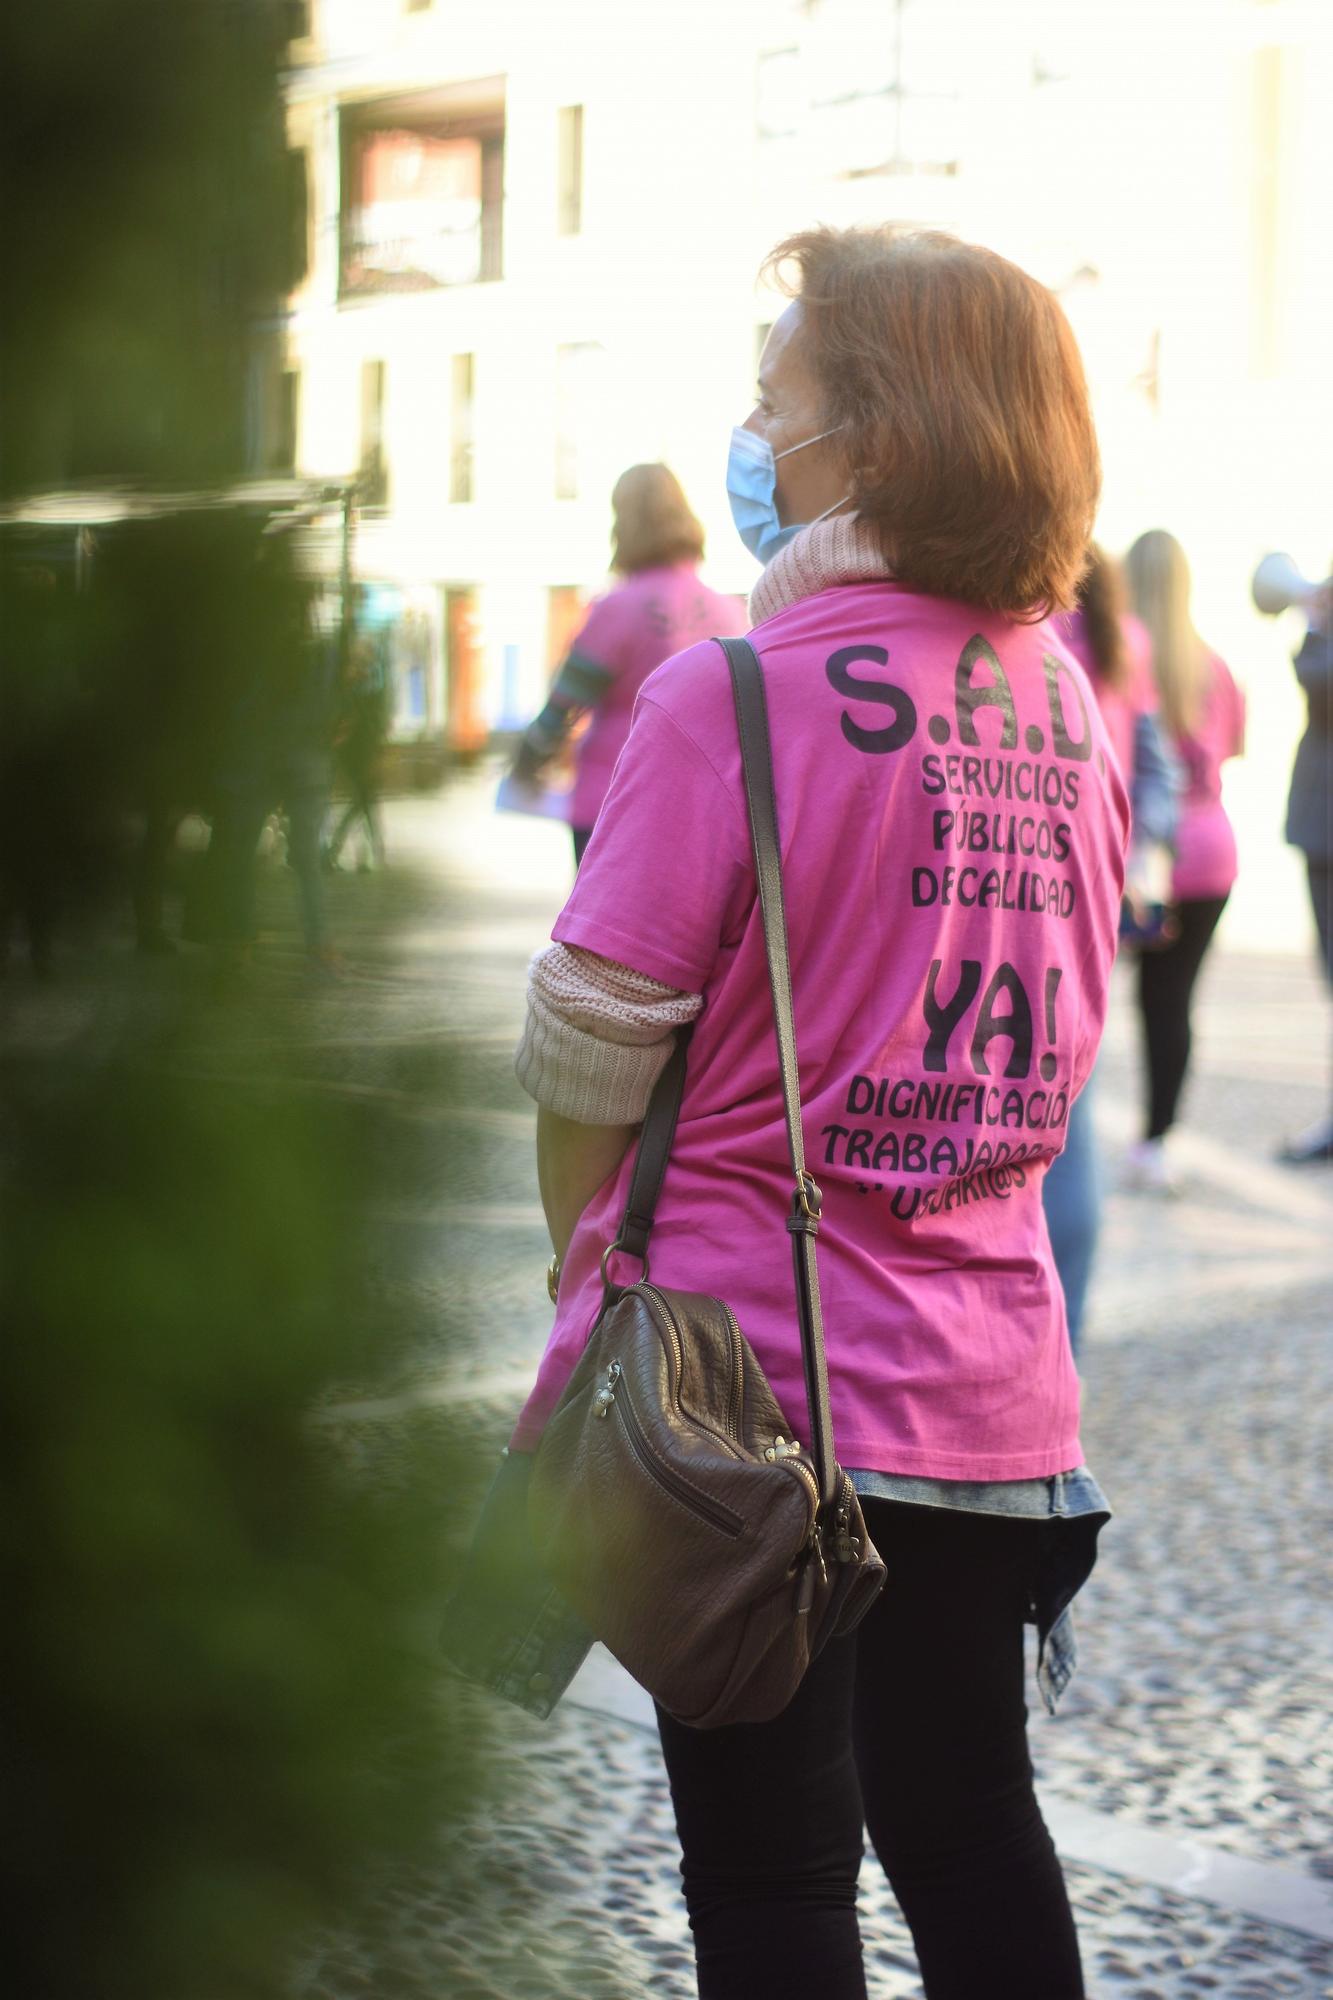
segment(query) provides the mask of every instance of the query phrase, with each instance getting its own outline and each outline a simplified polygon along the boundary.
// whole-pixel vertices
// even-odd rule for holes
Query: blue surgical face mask
[[[834,434],[839,425],[775,454],[767,440],[740,425],[732,433],[727,470],[727,489],[733,520],[744,545],[764,566],[809,523],[781,525],[776,506],[776,461]],[[818,516],[820,520],[844,503],[840,499]]]

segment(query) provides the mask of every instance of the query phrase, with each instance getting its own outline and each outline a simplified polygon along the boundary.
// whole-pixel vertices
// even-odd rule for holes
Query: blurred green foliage
[[[442,1596],[447,1453],[415,1466],[402,1446],[387,1478],[347,1464],[326,1407],[337,1386],[372,1384],[383,1367],[370,1276],[364,1134],[259,1070],[246,1084],[182,1079],[209,1023],[178,1021],[167,1044],[59,1066],[12,1059],[4,1069],[3,1430],[6,1698],[11,1740],[5,1758],[6,1875],[14,1902],[6,1949],[7,1985],[26,2000],[217,2000],[281,1994],[314,1926],[352,1916],[367,1869],[414,1860],[450,1812],[471,1800],[474,1776],[433,1646]]]
[[[40,530],[12,529],[0,551],[6,643],[0,658],[0,926],[12,907],[43,933],[84,907],[83,960],[54,959],[51,988],[0,984],[0,1535],[4,1548],[6,1987],[26,2000],[278,2000],[319,1927],[352,1925],[386,1873],[426,1865],[442,1824],[475,1804],[486,1745],[460,1723],[435,1648],[459,1489],[476,1477],[435,1423],[359,1448],[335,1406],[346,1387],[372,1393],[387,1364],[374,1232],[375,1168],[392,1142],[364,1106],[298,1089],[303,1004],[253,991],[219,999],[207,979],[138,980],[106,944],[107,914],[124,890],[127,821],[203,804],[231,738],[261,747],[287,659],[282,562],[255,560],[263,522],[240,512],[174,516],[105,535],[81,589],[79,552]],[[14,0],[0,19],[0,497],[102,477],[163,486],[229,483],[251,463],[256,382],[272,364],[292,238],[279,66],[287,10],[273,0]]]
[[[290,275],[292,229],[279,74],[285,9],[268,0],[14,0],[0,12],[0,268],[6,273],[0,312],[0,493],[12,494],[104,476],[201,483],[234,478],[245,468],[265,314],[271,331]]]

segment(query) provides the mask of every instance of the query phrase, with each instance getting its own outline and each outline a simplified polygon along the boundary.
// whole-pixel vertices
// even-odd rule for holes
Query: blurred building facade
[[[1322,242],[1333,172],[1333,16],[1320,0],[1025,0],[999,10],[976,0],[524,0],[315,0],[292,9],[287,131],[302,232],[271,457],[310,477],[362,476],[356,564],[393,654],[395,734],[466,749],[533,711],[581,602],[605,580],[610,484],[628,463],[661,456],[679,472],[710,532],[710,581],[744,591],[754,570],[729,527],[722,479],[728,431],[750,408],[757,348],[780,303],[755,277],[771,244],[806,223],[888,219],[942,225],[1010,253],[1061,293],[1080,337],[1095,391],[1107,471],[1102,537],[1115,549],[1152,524],[1171,525],[1195,557],[1200,622],[1247,679],[1274,669],[1281,642],[1247,612],[1247,577],[1263,549],[1285,543],[1316,572],[1333,541],[1322,454],[1311,446],[1333,418],[1333,281]],[[1283,678],[1273,737],[1285,756],[1295,715]]]

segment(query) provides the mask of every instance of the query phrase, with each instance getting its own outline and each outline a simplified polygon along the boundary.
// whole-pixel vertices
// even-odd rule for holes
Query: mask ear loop
[[[781,459],[838,433],[846,425],[840,424],[773,455],[774,464]],[[852,497],[849,493],[833,503],[812,521],[801,525],[806,526],[814,525],[828,517],[850,501]]]
[[[849,493],[826,509],[811,522],[806,525],[814,525],[824,520],[837,511],[837,509],[851,502],[852,497]]]
[[[789,447],[785,447],[783,451],[772,454],[775,462],[787,456],[804,449],[833,435],[837,434],[845,426],[841,424]]]

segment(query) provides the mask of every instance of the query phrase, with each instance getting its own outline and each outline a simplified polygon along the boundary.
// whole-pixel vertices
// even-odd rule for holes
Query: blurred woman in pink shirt
[[[640,464],[622,473],[613,490],[612,566],[622,580],[593,603],[558,672],[545,707],[526,731],[515,767],[518,776],[535,776],[585,716],[589,724],[575,745],[576,778],[568,809],[577,864],[581,861],[628,733],[636,699],[645,680],[665,659],[707,636],[739,636],[749,623],[739,601],[707,588],[697,572],[704,550],[704,532],[674,474],[664,464]]]
[[[1169,941],[1140,952],[1138,994],[1148,1071],[1144,1137],[1131,1151],[1127,1168],[1131,1184],[1168,1193],[1174,1184],[1164,1142],[1175,1121],[1192,1051],[1191,1007],[1197,980],[1238,872],[1237,841],[1222,801],[1221,766],[1244,750],[1245,700],[1225,663],[1202,641],[1191,618],[1189,567],[1180,543],[1163,529],[1141,535],[1126,555],[1125,572],[1133,612],[1148,630],[1162,721],[1183,773],[1172,887],[1175,931]]]
[[[1075,609],[1054,622],[1062,640],[1087,673],[1117,765],[1130,796],[1132,819],[1122,934],[1144,936],[1159,927],[1177,823],[1178,771],[1161,728],[1149,633],[1127,610],[1120,566],[1095,543],[1090,546]],[[1043,1200],[1055,1260],[1064,1292],[1071,1347],[1078,1358],[1100,1227],[1101,1183],[1093,1111],[1095,1077],[1071,1104],[1064,1149],[1054,1159],[1043,1183]]]

